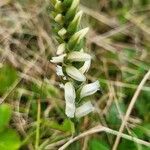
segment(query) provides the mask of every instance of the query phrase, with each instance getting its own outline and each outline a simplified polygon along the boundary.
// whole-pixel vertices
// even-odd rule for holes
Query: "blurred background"
[[[62,145],[70,139],[68,139],[75,130],[74,123],[67,118],[64,113],[64,92],[59,86],[60,81],[56,74],[55,65],[50,62],[51,57],[55,56],[56,48],[54,36],[51,30],[50,9],[50,0],[0,0],[0,105],[0,150],[32,150],[36,149],[41,150],[47,149],[56,150]],[[96,111],[77,121],[78,133],[86,131],[95,126],[100,124],[104,126],[118,131],[122,121],[121,120],[125,114],[129,104],[138,86],[146,73],[150,68],[150,3],[148,0],[81,0],[80,8],[84,13],[82,20],[81,27],[85,27],[89,26],[90,30],[87,36],[87,50],[92,56],[92,65],[88,73],[87,77],[89,81],[100,80],[102,91],[91,97],[92,101],[96,108]],[[125,133],[146,141],[150,141],[150,80],[148,79],[136,100],[134,107],[126,125]],[[88,136],[71,144],[67,149],[74,150],[107,150],[112,149],[116,136],[103,132]],[[149,148],[125,139],[121,139],[117,149],[122,150],[149,150]]]

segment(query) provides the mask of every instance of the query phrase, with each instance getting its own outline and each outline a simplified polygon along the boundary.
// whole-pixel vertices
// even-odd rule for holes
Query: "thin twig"
[[[150,75],[150,69],[145,75],[142,80],[137,89],[130,103],[124,118],[120,128],[119,130],[119,134],[118,134],[116,139],[112,150],[116,150],[120,140],[121,136],[122,133],[129,117],[131,113],[135,103],[139,95],[141,90],[142,90],[143,87]]]
[[[99,125],[89,130],[84,132],[77,136],[71,139],[61,147],[57,150],[64,150],[72,143],[82,138],[95,133],[102,132],[106,132],[114,135],[118,135],[119,133],[119,132],[103,126]],[[128,140],[133,141],[140,144],[150,147],[150,143],[142,140],[135,137],[130,136],[126,134],[121,133],[121,137],[122,137]]]

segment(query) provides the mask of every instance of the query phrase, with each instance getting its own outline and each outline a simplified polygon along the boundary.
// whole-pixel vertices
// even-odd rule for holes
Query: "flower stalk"
[[[85,37],[89,29],[88,27],[84,28],[85,29],[80,29],[80,23],[83,12],[79,10],[79,6],[80,0],[52,0],[53,11],[51,16],[53,21],[53,28],[58,44],[57,48],[56,53],[57,56],[52,57],[51,62],[56,64],[56,74],[60,77],[62,81],[61,86],[64,90],[65,96],[65,113],[67,117],[72,118],[76,117],[79,118],[84,116],[88,114],[93,111],[94,111],[94,107],[90,101],[83,102],[83,98],[87,97],[93,94],[99,90],[100,86],[98,80],[93,83],[87,84],[86,74],[90,67],[91,63],[91,57],[89,53],[84,52],[85,47],[84,43],[85,39]],[[62,87],[62,82],[64,85]]]

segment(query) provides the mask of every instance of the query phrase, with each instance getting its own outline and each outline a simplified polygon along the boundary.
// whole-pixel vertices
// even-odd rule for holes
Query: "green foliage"
[[[107,143],[100,139],[98,139],[92,138],[89,142],[89,150],[109,150],[109,145],[108,147]]]
[[[57,123],[59,122],[53,121],[46,121],[46,123],[50,128],[58,130],[64,132],[74,133],[75,131],[74,124],[71,120],[67,119],[65,119],[62,124]]]
[[[1,68],[0,69],[0,95],[1,95],[8,90],[9,87],[14,83],[17,78],[17,73],[15,69],[7,65],[5,65]]]
[[[5,93],[10,95],[4,101],[9,104],[0,104],[0,150],[14,150],[23,149],[28,150],[28,145],[34,148],[36,127],[37,111],[37,100],[41,99],[41,115],[39,147],[44,143],[43,147],[48,144],[47,141],[53,144],[70,137],[73,132],[75,136],[93,127],[98,124],[106,122],[109,128],[116,130],[121,126],[121,119],[112,95],[115,94],[119,104],[119,108],[124,115],[135,92],[140,82],[147,71],[150,67],[150,55],[149,32],[148,28],[149,24],[149,0],[80,0],[81,6],[79,9],[84,12],[82,19],[77,15],[78,9],[76,6],[70,11],[73,0],[12,0],[3,0],[0,4],[0,95],[0,99]],[[99,108],[101,114],[105,110],[107,102],[112,99],[113,103],[110,106],[107,113],[103,118],[96,112],[74,123],[70,120],[66,119],[64,112],[64,106],[63,89],[59,89],[56,81],[54,66],[48,62],[55,53],[55,46],[65,42],[66,54],[74,50],[79,51],[85,47],[85,38],[79,41],[73,38],[73,44],[68,44],[70,38],[84,26],[91,26],[88,38],[87,48],[94,62],[91,66],[87,80],[88,83],[98,78],[101,84],[102,92],[97,93],[94,98],[91,95],[90,99],[95,100],[94,104]],[[150,89],[148,80],[140,92],[129,119],[128,123],[131,133],[130,135],[145,141],[149,141],[150,137]],[[112,148],[116,136],[100,132],[88,137],[88,150],[108,150]],[[118,150],[149,150],[150,148],[121,138]],[[14,128],[18,121],[16,118],[16,114],[20,116],[26,136],[21,138],[24,142],[22,147],[19,146],[22,144],[18,134],[18,129]],[[71,144],[67,149],[70,150],[78,150],[82,149],[85,141],[82,139]],[[8,92],[8,90],[18,78],[17,71],[22,75],[26,74],[18,85],[13,90],[10,94]],[[70,62],[66,60],[63,69],[64,73],[66,65],[70,64],[78,68],[82,67],[83,63]],[[58,33],[64,27],[68,32],[64,35],[59,35]],[[54,19],[58,13],[62,13],[62,18],[57,18],[58,22]],[[16,94],[18,88],[23,89],[23,93]],[[10,104],[16,109],[12,118],[12,110]],[[28,72],[25,71],[26,66],[30,67],[32,66]],[[58,149],[62,144],[51,148]],[[48,82],[44,80],[45,78],[53,82]],[[38,72],[38,68],[43,71]],[[113,49],[117,50],[112,53]],[[35,57],[38,60],[35,62]],[[57,6],[54,5],[59,2]],[[52,7],[49,6],[51,2]],[[51,34],[52,30],[54,34]]]
[[[11,112],[11,107],[9,105],[3,104],[4,105],[0,105],[0,132],[1,132],[8,126],[11,116],[12,110]]]
[[[18,150],[21,143],[20,139],[16,131],[12,129],[8,128],[9,122],[11,118],[12,110],[11,112],[11,107],[9,105],[3,104],[1,105],[0,106],[0,150]]]
[[[0,133],[0,149],[3,150],[19,150],[20,145],[21,143],[18,135],[15,130],[9,129],[5,129],[4,131]]]
[[[136,109],[138,110],[140,117],[141,115],[143,119],[144,118],[145,121],[148,122],[150,121],[150,110],[149,112],[150,108],[150,102],[149,104],[150,96],[150,92],[142,92],[137,102],[136,103]]]
[[[106,117],[106,119],[109,124],[110,125],[115,127],[119,127],[121,123],[121,119],[118,112],[117,107],[115,103],[113,103],[109,109],[109,111]],[[122,114],[124,114],[125,110],[125,106],[124,103],[120,102],[118,103],[119,105],[119,107]]]

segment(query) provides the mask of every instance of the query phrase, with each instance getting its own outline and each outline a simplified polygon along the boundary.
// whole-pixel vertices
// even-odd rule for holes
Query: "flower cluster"
[[[83,98],[87,97],[93,94],[99,90],[100,86],[98,81],[93,82],[95,83],[86,84],[86,78],[85,73],[89,70],[91,63],[91,56],[87,53],[84,52],[84,38],[89,29],[89,28],[80,29],[80,27],[79,27],[82,15],[82,11],[78,11],[79,1],[80,0],[52,0],[53,11],[51,17],[52,15],[53,21],[53,25],[52,29],[53,29],[56,36],[56,38],[58,42],[58,47],[56,53],[57,56],[53,57],[52,56],[51,62],[57,64],[56,67],[56,71],[57,75],[61,77],[63,85],[60,86],[64,88],[65,94],[65,102],[66,106],[65,111],[66,115],[71,118],[76,117],[80,118],[81,117],[86,115],[95,109],[90,101],[83,103]]]

